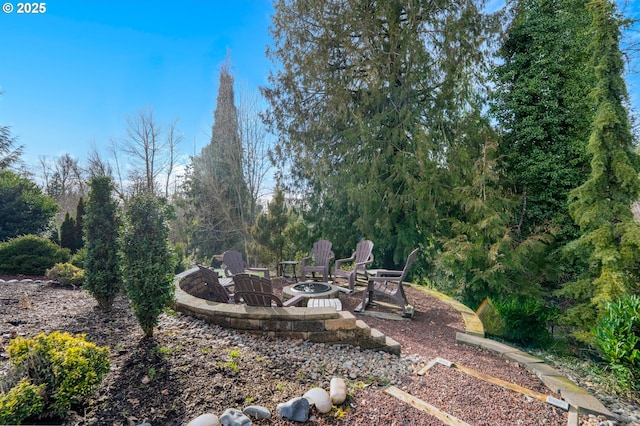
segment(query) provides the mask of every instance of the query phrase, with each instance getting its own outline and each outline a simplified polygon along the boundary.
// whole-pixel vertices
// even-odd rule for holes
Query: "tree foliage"
[[[169,230],[167,222],[170,215],[170,207],[164,199],[158,198],[149,193],[145,193],[133,198],[126,213],[126,223],[121,237],[122,253],[122,270],[125,287],[128,296],[131,301],[133,311],[146,337],[152,336],[154,328],[162,311],[172,303],[174,290],[173,284],[174,272],[173,256],[168,242]]]
[[[513,208],[514,201],[501,187],[496,170],[495,150],[497,144],[488,141],[483,150],[483,155],[476,160],[472,168],[473,178],[471,184],[455,188],[452,194],[459,209],[458,215],[451,218],[451,232],[455,237],[443,239],[442,253],[436,259],[436,275],[444,290],[475,310],[485,298],[500,300],[509,297],[514,298],[519,296],[538,297],[542,294],[541,283],[550,273],[545,256],[548,243],[553,239],[549,232],[539,232],[522,239],[514,226],[513,216],[508,214]]]
[[[290,213],[285,203],[285,197],[284,192],[278,184],[274,196],[267,206],[267,212],[259,215],[255,225],[252,229],[252,235],[255,242],[258,247],[258,253],[263,253],[258,256],[269,263],[277,265],[280,261],[284,260],[284,250],[287,240],[285,233],[286,228],[290,220]]]
[[[570,190],[582,184],[588,171],[588,161],[586,155],[586,143],[593,114],[592,104],[587,96],[592,86],[594,76],[592,68],[588,67],[588,28],[589,16],[584,0],[518,0],[511,3],[514,16],[507,30],[506,38],[498,53],[504,63],[494,68],[495,93],[492,106],[502,138],[498,151],[503,176],[520,201],[513,209],[514,222],[525,237],[541,226],[552,225],[560,228],[559,244],[576,237],[578,231],[569,219],[567,198]]]
[[[67,248],[73,253],[76,245],[76,222],[74,218],[70,216],[68,212],[67,212],[63,221],[60,228],[60,247]]]
[[[43,234],[50,229],[52,220],[58,209],[54,201],[43,193],[33,182],[8,170],[0,170],[0,241],[4,241],[17,236],[31,234]]]
[[[90,182],[90,189],[86,212],[84,219],[84,233],[86,253],[84,269],[85,269],[85,287],[98,302],[101,309],[106,310],[110,309],[115,298],[122,288],[119,270],[120,264],[118,254],[119,247],[118,240],[120,221],[118,205],[113,197],[114,185],[110,177],[103,176],[94,176]]]
[[[595,0],[588,5],[593,17],[591,28],[593,38],[590,48],[592,56],[591,65],[595,70],[596,84],[591,94],[597,107],[588,146],[588,153],[591,159],[591,171],[586,181],[570,193],[570,214],[582,232],[581,237],[567,245],[570,253],[582,259],[588,259],[589,266],[578,279],[566,285],[561,293],[574,299],[575,304],[566,316],[569,322],[581,327],[583,331],[589,331],[596,319],[603,314],[607,302],[640,292],[640,224],[635,222],[630,206],[640,195],[639,158],[634,151],[627,110],[628,96],[623,78],[623,60],[619,45],[621,21],[616,12],[615,4],[608,0]]]
[[[484,68],[482,52],[486,49],[486,23],[475,1],[447,2],[388,1],[375,3],[358,0],[335,2],[283,0],[276,2],[271,32],[275,43],[267,51],[270,58],[281,65],[270,77],[271,87],[263,89],[270,108],[265,118],[280,137],[274,153],[286,176],[290,171],[296,190],[302,192],[306,211],[316,212],[314,220],[326,219],[333,212],[340,212],[327,219],[326,235],[333,240],[344,238],[354,241],[361,235],[376,241],[377,259],[388,266],[402,262],[412,248],[430,238],[437,228],[437,204],[448,183],[437,174],[447,166],[453,146],[461,134],[458,120],[477,92]],[[325,233],[321,222],[313,222],[314,231]]]
[[[5,242],[0,243],[0,274],[4,274],[15,275],[19,274],[39,276],[43,276],[47,269],[51,268],[54,264],[68,262],[70,255],[68,249],[63,249],[48,239],[35,235],[25,235],[8,240]]]
[[[23,145],[17,145],[17,140],[11,135],[10,126],[0,126],[0,170],[9,169],[20,162],[23,151]]]
[[[85,210],[84,198],[81,196],[76,207],[76,214],[75,218],[76,222],[75,235],[75,245],[72,251],[75,253],[78,250],[84,247],[83,232]]]
[[[228,64],[221,66],[219,88],[214,115],[211,142],[205,146],[199,156],[193,158],[189,176],[188,189],[190,199],[193,205],[195,222],[194,226],[192,244],[198,248],[200,257],[209,257],[230,249],[243,250],[248,230],[247,225],[248,189],[243,173],[243,150],[238,127],[238,115],[234,99],[233,77]]]

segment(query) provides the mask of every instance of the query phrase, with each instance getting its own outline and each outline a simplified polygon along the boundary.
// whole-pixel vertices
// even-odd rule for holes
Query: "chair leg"
[[[363,295],[361,303],[355,308],[354,309],[355,312],[364,312],[371,301],[371,294],[368,290],[368,289],[363,292]]]

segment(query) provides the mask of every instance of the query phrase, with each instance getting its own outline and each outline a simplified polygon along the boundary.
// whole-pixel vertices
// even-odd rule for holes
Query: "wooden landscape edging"
[[[567,411],[569,410],[569,404],[565,401],[553,397],[498,378],[486,374],[460,365],[455,364],[447,360],[440,358],[435,358],[429,362],[426,366],[417,373],[419,375],[423,375],[437,363],[444,365],[448,367],[457,369],[462,372],[485,381],[502,387],[525,395],[549,404]]]
[[[445,424],[451,426],[471,426],[471,425],[451,415],[446,413],[431,405],[405,392],[394,386],[391,386],[384,390],[386,393],[395,397],[411,405],[416,408],[429,414],[437,418]]]

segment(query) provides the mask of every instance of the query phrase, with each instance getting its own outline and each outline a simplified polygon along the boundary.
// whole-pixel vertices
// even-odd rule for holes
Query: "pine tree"
[[[86,213],[84,217],[84,232],[86,252],[85,267],[85,287],[98,302],[99,307],[104,310],[110,310],[114,299],[121,290],[118,236],[120,223],[117,203],[113,197],[114,186],[111,178],[104,176],[96,176],[91,179],[89,196]]]
[[[570,193],[570,214],[582,232],[581,237],[568,245],[568,251],[584,261],[588,266],[577,280],[566,285],[561,293],[573,299],[575,304],[567,313],[567,321],[588,332],[603,313],[606,302],[618,299],[623,296],[640,293],[640,225],[634,221],[631,206],[640,193],[640,160],[633,150],[633,138],[630,128],[627,109],[628,97],[623,76],[623,60],[619,45],[621,21],[617,16],[615,4],[609,0],[594,0],[589,5],[592,16],[591,64],[595,71],[596,85],[592,92],[597,109],[588,145],[588,153],[591,158],[591,172],[585,183]]]

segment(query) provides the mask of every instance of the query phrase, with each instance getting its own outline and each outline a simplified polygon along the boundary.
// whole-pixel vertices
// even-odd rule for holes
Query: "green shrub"
[[[173,246],[173,263],[175,264],[174,273],[178,274],[186,270],[188,266],[188,262],[185,256],[185,251],[184,244],[178,243]]]
[[[61,248],[49,240],[35,235],[28,235],[12,239],[6,242],[0,243],[0,274],[6,274],[13,275],[17,274],[32,275],[44,275],[47,269],[51,268],[54,264],[67,262],[70,257],[69,250]]]
[[[112,196],[114,189],[113,183],[109,177],[103,176],[96,176],[91,179],[89,196],[84,217],[84,231],[86,255],[84,267],[85,273],[85,287],[97,301],[100,308],[109,311],[116,296],[120,293],[122,286],[119,272],[118,239],[120,220],[117,201]]]
[[[121,245],[122,249],[122,274],[127,294],[130,300],[134,314],[147,337],[153,336],[153,328],[157,325],[158,317],[166,307],[173,303],[173,285],[174,273],[173,256],[168,242],[169,230],[167,219],[170,214],[170,207],[164,199],[158,198],[150,194],[143,194],[134,198],[131,202],[126,213],[127,220],[122,235]]]
[[[605,314],[597,323],[595,333],[598,349],[608,363],[618,380],[618,384],[622,390],[631,390],[640,391],[640,296],[628,296],[617,301],[608,303]]]
[[[530,297],[522,296],[516,296],[493,302],[494,307],[502,319],[504,324],[504,338],[517,343],[530,346],[545,346],[551,341],[551,334],[548,326],[549,322],[557,316],[557,309],[554,307],[548,307],[541,301]]]
[[[35,386],[44,386],[45,400],[45,415],[64,416],[72,404],[80,403],[83,399],[89,397],[109,370],[109,349],[105,347],[99,347],[93,343],[87,341],[84,335],[74,336],[56,331],[48,335],[41,334],[32,339],[18,337],[12,340],[7,348],[9,358],[14,367],[18,377],[28,378]]]
[[[79,249],[76,253],[71,256],[70,263],[75,266],[81,269],[84,269],[84,265],[86,260],[87,250],[84,246],[83,248]]]
[[[0,395],[0,424],[20,424],[27,418],[41,413],[44,408],[44,402],[43,397],[45,386],[43,385],[37,386],[30,383],[29,379],[23,378],[18,383],[5,394]]]
[[[70,263],[58,263],[46,271],[46,277],[52,280],[59,282],[60,284],[74,287],[78,287],[82,285],[84,277],[84,271]]]
[[[0,241],[5,241],[22,235],[37,234],[45,234],[51,227],[51,222],[58,210],[57,204],[49,197],[43,194],[41,190],[35,183],[8,170],[0,170]]]

